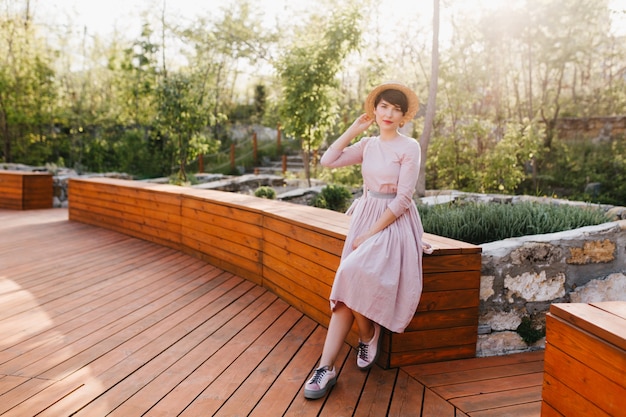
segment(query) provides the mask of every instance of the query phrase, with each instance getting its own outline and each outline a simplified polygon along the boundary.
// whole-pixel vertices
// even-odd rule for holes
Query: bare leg
[[[352,312],[356,320],[359,332],[359,337],[361,341],[366,343],[370,341],[374,336],[375,329],[372,321],[366,317],[356,312]]]
[[[344,303],[338,303],[331,316],[328,330],[320,362],[320,367],[327,366],[332,369],[340,349],[344,342],[347,335],[351,329],[354,318],[353,311],[349,309]]]

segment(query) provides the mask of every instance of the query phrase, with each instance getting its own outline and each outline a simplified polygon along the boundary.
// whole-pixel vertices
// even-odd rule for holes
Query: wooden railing
[[[0,208],[20,210],[53,208],[53,176],[47,173],[26,171],[22,171],[0,170]]]
[[[338,212],[240,194],[114,179],[95,178],[91,179],[71,179],[69,183],[69,219],[114,230],[194,255],[220,268],[252,281],[268,289],[322,325],[328,326],[330,311],[328,298],[348,227],[349,217]],[[384,332],[382,354],[379,362],[384,368],[429,362],[474,357],[476,352],[481,260],[481,247],[427,234],[426,239],[436,247],[435,253],[424,256],[424,290],[417,313],[404,334]],[[347,341],[354,346],[358,343],[358,336],[353,329]]]

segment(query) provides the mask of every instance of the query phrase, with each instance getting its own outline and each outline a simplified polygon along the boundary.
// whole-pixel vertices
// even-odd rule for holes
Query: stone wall
[[[621,136],[623,138],[626,134],[626,116],[615,116],[613,117],[599,117],[577,118],[562,118],[557,121],[556,129],[560,138],[566,141],[569,140],[584,139],[591,140],[595,142],[600,142],[606,140],[611,140]]]
[[[551,303],[611,301],[626,301],[626,219],[613,222],[558,233],[514,238],[482,245],[482,257],[481,302],[477,356],[499,355],[544,348],[545,317]],[[530,340],[525,342],[523,336]]]

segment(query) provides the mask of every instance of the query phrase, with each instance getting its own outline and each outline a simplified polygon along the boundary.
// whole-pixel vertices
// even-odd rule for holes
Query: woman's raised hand
[[[353,129],[355,134],[357,135],[363,132],[369,128],[374,121],[375,120],[371,118],[365,113],[361,115],[353,122],[353,123],[350,128],[351,130]]]

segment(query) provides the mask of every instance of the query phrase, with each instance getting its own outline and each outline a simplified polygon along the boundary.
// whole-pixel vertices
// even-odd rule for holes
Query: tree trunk
[[[426,180],[425,176],[427,152],[433,128],[433,124],[436,108],[436,96],[438,83],[439,61],[439,9],[440,4],[439,0],[434,0],[433,5],[433,30],[432,53],[431,76],[428,99],[423,131],[420,138],[421,152],[421,157],[420,170],[416,190],[418,197],[425,197],[426,187]]]

